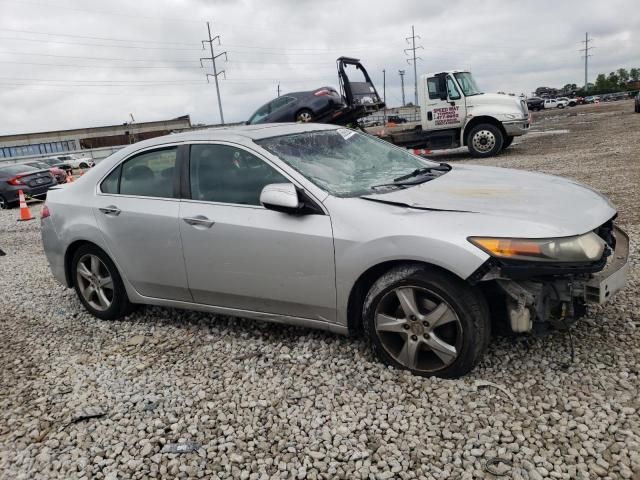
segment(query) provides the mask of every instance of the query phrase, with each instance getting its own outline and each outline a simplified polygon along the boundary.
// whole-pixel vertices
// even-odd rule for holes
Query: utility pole
[[[416,57],[416,49],[423,49],[422,45],[416,46],[415,42],[416,38],[421,39],[420,36],[415,34],[415,30],[412,24],[412,37],[406,37],[406,41],[413,46],[404,50],[406,56],[410,50],[412,53],[412,59],[407,59],[408,64],[413,64],[414,74],[414,106],[417,107],[418,103],[417,74],[417,68],[416,63],[418,59],[422,60],[421,57]]]
[[[277,86],[277,97],[280,97],[280,83],[278,83]]]
[[[208,43],[210,48],[211,57],[205,57],[200,59],[201,68],[203,65],[202,60],[212,60],[214,74],[206,73],[207,83],[209,83],[209,77],[214,77],[216,89],[221,124],[225,125],[224,119],[219,86],[218,77],[221,73],[226,80],[226,74],[224,70],[217,72],[216,59],[224,54],[225,58],[227,62],[227,51],[222,52],[217,55],[214,55],[213,42],[217,40],[220,46],[220,36],[218,35],[212,38],[211,36],[210,23],[207,21],[208,40],[202,40],[202,46],[204,50],[204,43]]]
[[[386,72],[384,68],[383,70],[383,101],[385,105],[384,108],[383,113],[384,123],[386,126],[386,120],[387,116],[386,114],[387,110],[386,99]]]
[[[584,41],[581,42],[585,44],[585,48],[579,51],[584,52],[584,75],[585,77],[584,79],[585,93],[588,89],[588,58],[592,56],[588,52],[595,47],[589,47],[589,43],[593,41],[593,39],[589,39],[589,34],[586,32]]]
[[[401,81],[402,104],[403,108],[404,107],[406,103],[405,101],[405,97],[404,80],[405,70],[399,70],[399,73]]]

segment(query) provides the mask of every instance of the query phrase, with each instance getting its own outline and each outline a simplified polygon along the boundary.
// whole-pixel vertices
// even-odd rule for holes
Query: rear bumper
[[[59,283],[67,287],[69,287],[66,280],[64,260],[64,252],[62,249],[62,245],[55,230],[51,217],[41,220],[41,234],[44,251],[51,270],[54,276]]]
[[[520,136],[525,134],[529,131],[530,124],[528,118],[523,120],[518,120],[514,121],[502,122],[503,128],[504,126],[505,131],[508,136]]]

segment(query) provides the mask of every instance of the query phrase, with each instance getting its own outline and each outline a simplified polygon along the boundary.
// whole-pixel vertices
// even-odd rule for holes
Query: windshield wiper
[[[400,187],[404,188],[407,186],[417,185],[437,178],[444,173],[450,171],[452,167],[448,164],[444,163],[440,163],[439,165],[430,167],[422,167],[415,170],[408,174],[395,178],[393,182],[374,185],[369,188],[373,189],[387,187]]]
[[[425,167],[419,168],[415,170],[408,174],[396,178],[392,181],[395,183],[401,182],[405,180],[434,172],[446,172],[450,171],[452,167],[448,164],[444,163],[440,163],[439,165],[430,167]]]

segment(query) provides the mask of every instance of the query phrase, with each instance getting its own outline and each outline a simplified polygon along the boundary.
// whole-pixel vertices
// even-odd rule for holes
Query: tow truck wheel
[[[489,157],[495,155],[502,150],[504,142],[504,136],[501,130],[497,127],[491,124],[479,124],[471,128],[467,136],[467,146],[472,156],[477,157]]]
[[[504,140],[503,146],[502,149],[504,150],[508,148],[511,145],[514,138],[513,136],[507,136]]]
[[[296,122],[307,123],[312,121],[313,119],[313,115],[311,110],[307,109],[303,109],[299,111],[298,111],[295,116]]]

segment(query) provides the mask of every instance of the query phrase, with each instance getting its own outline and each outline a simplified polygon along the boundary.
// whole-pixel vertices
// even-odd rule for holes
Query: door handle
[[[112,205],[107,207],[99,208],[99,210],[103,213],[107,215],[112,215],[116,216],[120,214],[121,210],[117,208],[118,207]]]
[[[187,217],[182,219],[188,224],[194,226],[203,226],[207,228],[209,228],[215,224],[215,222],[210,220],[206,217],[201,215],[198,215],[194,217]]]

